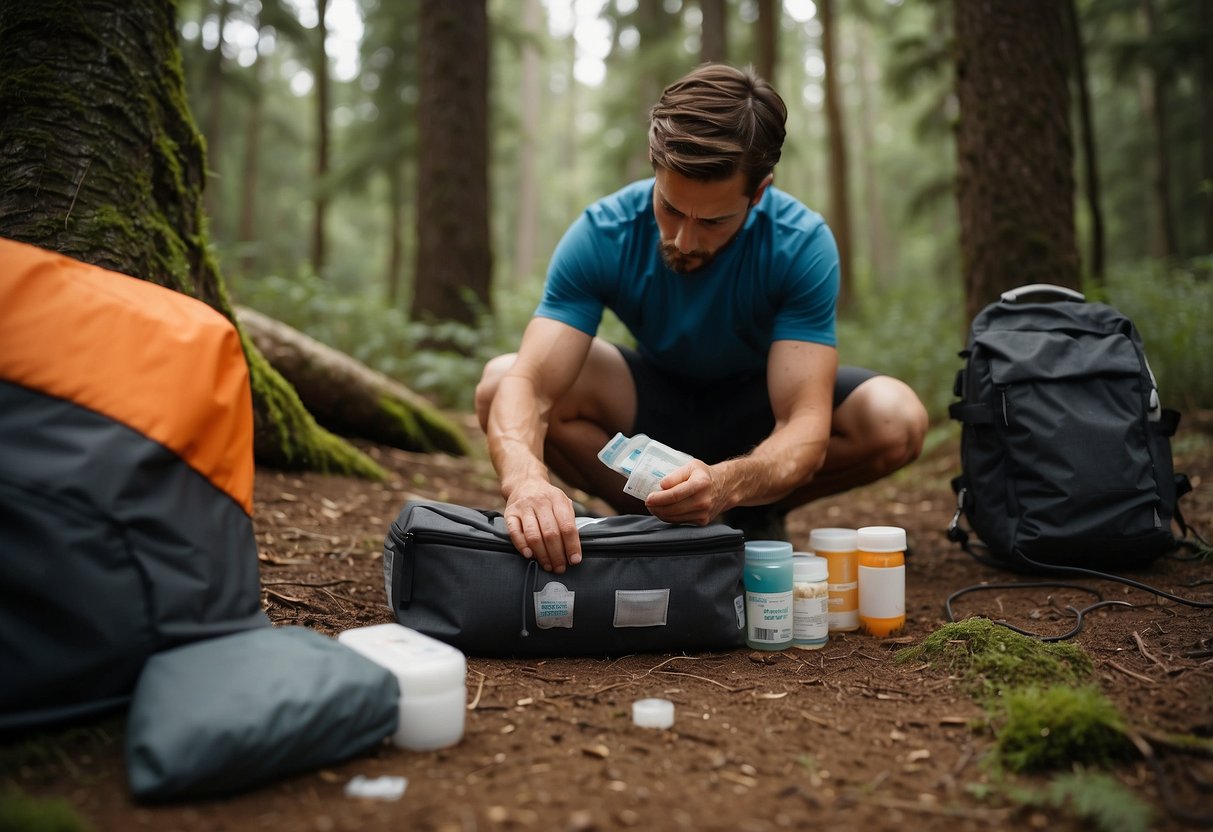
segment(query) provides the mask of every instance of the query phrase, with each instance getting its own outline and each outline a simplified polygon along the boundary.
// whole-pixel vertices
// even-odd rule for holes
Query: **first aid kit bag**
[[[583,560],[559,575],[545,572],[514,549],[500,513],[429,501],[410,501],[391,525],[384,544],[384,571],[389,605],[399,624],[442,641],[472,655],[618,655],[628,653],[729,648],[743,645],[745,632],[743,575],[744,535],[726,525],[696,526],[669,524],[650,516],[628,515],[578,520]]]

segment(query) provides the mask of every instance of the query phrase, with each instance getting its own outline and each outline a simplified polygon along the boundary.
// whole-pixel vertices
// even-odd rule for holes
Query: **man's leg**
[[[622,492],[623,479],[597,459],[597,453],[616,432],[631,433],[636,414],[636,392],[630,370],[616,347],[601,339],[595,338],[580,374],[567,394],[554,405],[549,422],[544,451],[544,463],[566,484],[603,499],[617,511],[624,513],[647,513],[642,502]],[[482,428],[486,427],[490,407],[501,378],[513,363],[514,354],[494,358],[487,364],[476,392],[476,411]]]
[[[774,505],[738,506],[722,514],[723,521],[742,530],[748,539],[787,539],[786,518],[787,511],[817,499],[877,480],[905,466],[919,456],[928,424],[926,411],[914,392],[902,382],[891,377],[876,375],[863,380],[849,392],[836,390],[847,395],[835,406],[825,462],[811,481]],[[839,384],[849,381],[840,374]],[[863,374],[867,371],[848,369]]]
[[[921,452],[928,425],[927,412],[918,397],[908,385],[890,376],[874,376],[858,386],[835,408],[825,462],[810,483],[781,501],[781,505],[789,508],[875,481],[894,472],[916,459]]]

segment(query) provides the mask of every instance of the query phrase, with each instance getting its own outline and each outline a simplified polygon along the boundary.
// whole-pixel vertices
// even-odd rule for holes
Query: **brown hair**
[[[650,113],[649,146],[652,163],[694,180],[713,181],[730,178],[739,170],[744,174],[746,195],[751,196],[780,159],[787,115],[786,106],[777,92],[751,68],[741,69],[719,63],[706,63],[667,87]]]

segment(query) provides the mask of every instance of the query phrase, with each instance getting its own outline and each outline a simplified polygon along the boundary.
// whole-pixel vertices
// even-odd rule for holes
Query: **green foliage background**
[[[589,86],[574,77],[574,60],[587,54],[582,32],[547,25],[567,3],[543,0],[539,30],[529,32],[521,22],[522,0],[490,0],[491,180],[494,292],[476,327],[460,329],[407,319],[413,269],[416,96],[415,7],[382,0],[347,0],[364,24],[356,74],[334,80],[332,175],[320,183],[310,174],[315,104],[305,86],[291,86],[309,71],[309,0],[229,0],[220,75],[214,76],[219,0],[181,0],[182,47],[198,124],[214,124],[211,232],[233,297],[352,355],[452,408],[467,409],[484,359],[514,349],[539,297],[548,255],[569,223],[594,198],[648,173],[643,158],[647,95],[697,63],[699,12],[695,0],[668,0],[660,5],[608,0],[580,24],[604,26],[607,46],[602,84]],[[839,320],[840,359],[899,376],[918,391],[935,419],[943,421],[965,336],[954,183],[954,119],[948,4],[870,0],[840,6],[841,79],[849,144],[855,257],[854,307]],[[1107,274],[1103,286],[1087,277],[1087,296],[1108,301],[1129,315],[1141,331],[1166,404],[1190,410],[1213,408],[1212,258],[1200,226],[1203,195],[1213,184],[1199,180],[1199,40],[1205,33],[1190,1],[1158,0],[1159,32],[1143,34],[1135,5],[1112,0],[1080,0],[1079,7],[1086,49],[1107,235]],[[789,105],[789,137],[776,183],[822,212],[828,204],[819,25],[793,18],[790,4],[782,17],[776,85]],[[1160,259],[1150,211],[1150,164],[1155,148],[1141,101],[1139,79],[1146,71],[1165,74],[1172,117],[1168,138],[1179,253]],[[534,264],[525,275],[512,266],[519,233],[520,150],[526,138],[536,146],[539,201]],[[729,0],[730,62],[751,63],[755,6],[749,0]],[[312,198],[328,194],[331,257],[318,276],[308,261]],[[537,50],[542,81],[540,119],[530,124],[521,111],[522,59],[528,49]],[[255,101],[262,101],[261,166],[247,177],[248,129]],[[403,257],[394,294],[388,254],[394,199],[400,212]],[[1089,264],[1090,213],[1079,191],[1075,206],[1084,263]],[[256,202],[254,239],[241,239],[238,219],[250,191]],[[449,337],[462,352],[420,349],[437,332]],[[629,338],[617,321],[608,321],[602,334],[617,341]],[[247,47],[257,22],[263,26],[261,51]],[[221,118],[212,121],[216,76],[222,96]]]

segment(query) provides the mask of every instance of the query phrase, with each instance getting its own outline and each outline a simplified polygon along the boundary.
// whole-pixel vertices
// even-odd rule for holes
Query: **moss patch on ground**
[[[1030,687],[1009,691],[1003,699],[1003,720],[997,734],[995,753],[997,761],[1014,772],[1060,769],[1079,763],[1105,766],[1130,757],[1135,749],[1126,734],[1125,722],[1115,706],[1096,688],[1090,686],[1074,687],[1058,685],[1047,688]]]
[[[1090,658],[1078,646],[1068,643],[1045,643],[1013,631],[984,618],[970,618],[943,626],[920,644],[899,652],[896,659],[899,663],[923,661],[963,676],[972,691],[980,696],[994,696],[1008,689],[1028,685],[1044,687],[1054,684],[1073,684],[1085,680],[1093,672]]]

